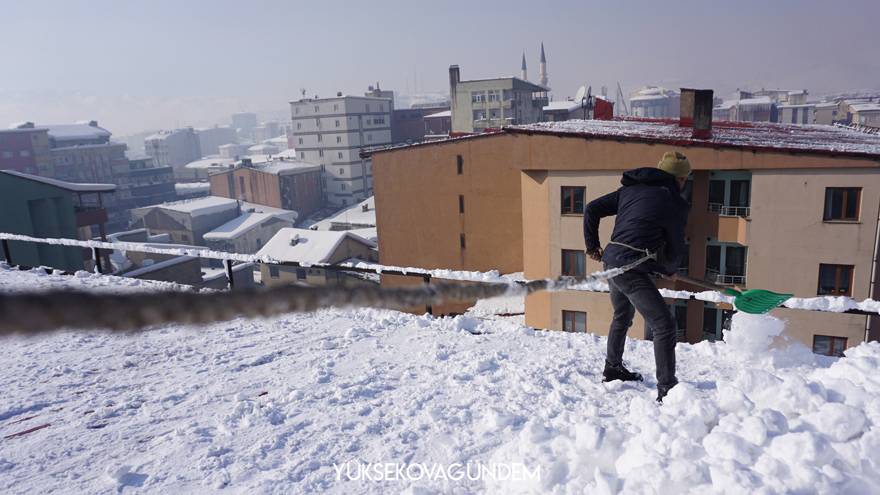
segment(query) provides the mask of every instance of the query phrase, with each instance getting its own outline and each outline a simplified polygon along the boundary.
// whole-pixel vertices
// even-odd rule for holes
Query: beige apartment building
[[[681,272],[737,288],[761,288],[808,297],[845,294],[856,299],[875,297],[874,277],[880,206],[880,137],[832,127],[822,129],[764,123],[717,123],[708,139],[693,138],[691,129],[669,120],[627,120],[623,121],[576,121],[509,127],[498,133],[422,144],[373,153],[380,263],[391,265],[519,272],[532,279],[584,274],[600,269],[599,264],[583,256],[582,212],[584,204],[619,187],[621,171],[641,166],[654,166],[664,151],[677,150],[687,155],[695,169],[690,193],[692,206],[687,233],[689,252]],[[526,323],[537,328],[607,333],[612,314],[607,294],[569,291],[533,294],[526,299]],[[821,353],[832,354],[878,334],[880,326],[864,316],[778,309],[773,313],[787,320],[787,333]],[[719,338],[731,307],[700,302],[669,300],[684,339],[691,342]],[[613,227],[613,217],[603,220],[600,235],[606,243]],[[645,323],[637,318],[630,336],[644,337]],[[678,282],[671,289],[700,290]]]

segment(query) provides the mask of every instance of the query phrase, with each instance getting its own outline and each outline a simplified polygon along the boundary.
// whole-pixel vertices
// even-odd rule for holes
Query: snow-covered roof
[[[858,104],[854,104],[849,106],[850,110],[854,112],[863,112],[880,111],[880,103],[862,103]]]
[[[259,144],[249,147],[247,150],[248,152],[262,154],[271,154],[279,151],[277,147],[272,145],[266,144]]]
[[[215,196],[207,196],[207,197],[170,202],[154,206],[160,208],[189,214],[195,216],[210,214],[233,209],[238,207],[238,201],[234,199]]]
[[[194,257],[180,256],[149,264],[148,264],[134,270],[124,273],[123,276],[128,277],[135,277],[140,276],[183,263],[195,259]]]
[[[347,231],[349,232],[371,241],[378,244],[378,235],[376,226],[371,228],[367,228],[353,229]]]
[[[630,102],[637,101],[658,100],[673,97],[679,95],[676,91],[667,89],[662,87],[652,86],[647,86],[635,92],[630,98]]]
[[[241,215],[231,220],[209,232],[202,237],[207,240],[226,240],[236,238],[261,225],[265,222],[271,219],[276,218],[286,221],[292,226],[292,222],[282,214],[272,213],[245,212]]]
[[[269,257],[279,261],[294,262],[299,262],[307,264],[327,263],[343,240],[348,238],[372,248],[376,247],[375,243],[348,231],[334,231],[285,228],[278,231],[256,255],[262,257]]]
[[[201,181],[202,182],[175,183],[175,190],[179,192],[186,192],[188,193],[206,191],[210,191],[210,182]]]
[[[43,128],[47,129],[50,136],[58,140],[98,139],[110,138],[111,132],[101,127],[89,125],[88,123],[77,123],[75,124],[53,124],[35,127],[38,129]]]
[[[313,227],[320,230],[330,230],[332,224],[342,224],[362,226],[376,226],[376,221],[375,198],[372,196],[348,208],[331,217],[322,220],[316,223]],[[366,205],[367,211],[363,210]]]
[[[298,172],[303,172],[320,170],[320,165],[296,160],[286,160],[274,160],[257,165],[255,168],[263,172],[283,175],[287,173]]]
[[[773,103],[769,96],[762,96],[753,98],[741,99],[736,102],[738,106],[752,106],[769,105]]]
[[[229,168],[235,164],[235,160],[231,158],[224,158],[217,156],[207,156],[209,157],[204,157],[186,164],[184,167],[190,169],[215,168]],[[236,144],[231,146],[237,146]]]
[[[425,119],[430,118],[436,118],[451,117],[452,113],[451,110],[445,110],[439,112],[427,115],[424,117]]]
[[[697,139],[692,137],[692,128],[679,126],[678,120],[632,119],[616,120],[573,120],[562,122],[549,122],[507,127],[502,132],[546,134],[587,138],[625,140],[683,145],[742,148],[775,151],[783,150],[830,154],[849,154],[863,156],[880,157],[880,137],[848,129],[822,125],[796,125],[756,122],[714,122],[710,139]]]
[[[68,191],[80,193],[88,193],[111,192],[115,191],[117,186],[114,184],[92,183],[74,183],[25,173],[11,170],[0,170],[0,173],[4,173],[8,175],[19,177],[25,179],[34,181],[61,188]]]

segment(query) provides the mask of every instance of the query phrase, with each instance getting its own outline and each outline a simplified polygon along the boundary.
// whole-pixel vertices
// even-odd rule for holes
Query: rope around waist
[[[657,253],[655,252],[652,253],[650,250],[636,247],[620,242],[610,240],[608,244],[612,244],[621,246],[640,253],[644,254],[648,258],[655,260],[657,259]]]

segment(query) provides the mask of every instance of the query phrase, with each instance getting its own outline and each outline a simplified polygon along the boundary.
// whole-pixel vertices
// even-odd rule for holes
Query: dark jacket
[[[682,196],[674,176],[658,168],[636,168],[624,173],[621,181],[622,187],[616,191],[596,199],[587,204],[584,211],[584,235],[587,249],[592,250],[600,247],[598,229],[601,218],[616,215],[615,223],[611,240],[654,252],[660,251],[662,259],[641,264],[636,270],[644,272],[670,275],[676,272],[685,253],[685,231],[689,206]],[[614,244],[608,244],[604,250],[603,261],[608,267],[620,267],[637,260],[645,254]]]

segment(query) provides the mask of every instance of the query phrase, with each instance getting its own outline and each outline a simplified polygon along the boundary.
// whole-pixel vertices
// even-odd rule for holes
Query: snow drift
[[[202,327],[165,327],[137,334],[68,331],[36,339],[5,339],[0,360],[0,437],[0,490],[5,493],[90,492],[367,493],[877,493],[880,489],[880,343],[861,344],[839,359],[819,357],[782,337],[783,322],[768,316],[736,315],[725,342],[677,346],[680,383],[661,406],[654,403],[653,352],[649,342],[628,341],[626,363],[648,376],[644,384],[601,383],[605,339],[594,335],[536,331],[522,326],[520,317],[489,317],[491,301],[481,303],[479,311],[455,318],[436,318],[381,310],[329,310],[264,320],[238,320]],[[357,463],[521,465],[540,472],[539,479],[405,479],[374,481],[340,476],[334,466]],[[182,290],[180,286],[80,273],[73,277],[14,271],[0,265],[0,291],[70,287],[94,290]],[[518,305],[503,300],[504,313]]]

